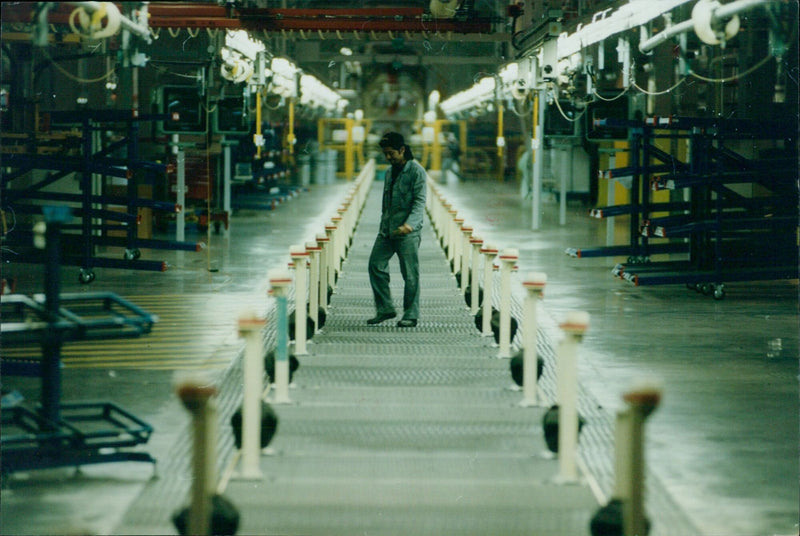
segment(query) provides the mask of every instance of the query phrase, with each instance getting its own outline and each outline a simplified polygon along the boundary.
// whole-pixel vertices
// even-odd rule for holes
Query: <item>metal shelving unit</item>
[[[4,172],[2,178],[2,196],[16,214],[41,214],[42,204],[56,203],[71,207],[79,223],[66,223],[61,227],[66,231],[79,231],[74,234],[66,234],[63,239],[72,241],[69,251],[78,253],[64,256],[63,263],[81,266],[80,281],[87,284],[94,279],[93,267],[164,271],[167,267],[164,261],[140,259],[140,248],[199,251],[203,245],[195,243],[138,238],[139,209],[176,212],[183,209],[174,203],[145,198],[139,195],[139,185],[151,184],[169,171],[167,165],[140,159],[139,126],[142,121],[168,121],[171,117],[164,114],[139,114],[132,111],[105,111],[91,110],[78,112],[51,112],[42,114],[43,122],[49,125],[78,130],[77,142],[67,154],[38,154],[34,151],[4,153]],[[4,244],[22,248],[30,245],[32,231],[21,228],[4,237]],[[113,178],[125,183],[125,195],[105,195],[101,191],[99,178]],[[96,256],[97,246],[114,246],[124,248],[124,254],[118,259]],[[79,192],[75,193],[61,192],[54,186],[70,177],[77,177]],[[100,133],[114,131],[116,140],[98,149]],[[44,262],[30,249],[21,259],[28,262]],[[23,185],[33,171],[47,171],[42,177],[34,177],[31,183]],[[109,210],[108,205],[124,207],[124,210]],[[69,185],[64,190],[73,191],[75,186]]]
[[[596,126],[614,128],[627,127],[631,143],[631,165],[601,173],[606,178],[628,177],[631,181],[631,204],[593,209],[592,216],[599,217],[630,215],[629,244],[586,249],[570,248],[565,252],[576,257],[603,256],[628,256],[627,262],[616,265],[613,274],[638,286],[683,283],[692,288],[720,299],[724,297],[724,282],[798,278],[796,154],[792,154],[797,130],[796,122],[766,122],[731,119],[669,117],[648,119],[644,121],[600,120]],[[779,154],[748,158],[731,149],[731,144],[744,140],[786,147]],[[657,138],[681,139],[689,143],[688,162],[682,162],[653,145]],[[683,191],[682,200],[659,203],[651,202],[651,192],[659,190]],[[685,259],[651,263],[651,256],[661,253],[682,254]]]

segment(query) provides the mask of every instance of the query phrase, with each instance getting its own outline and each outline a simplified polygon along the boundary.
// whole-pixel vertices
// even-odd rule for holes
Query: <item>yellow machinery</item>
[[[422,142],[423,152],[420,160],[423,166],[432,171],[441,171],[442,167],[442,142],[441,135],[447,125],[454,124],[458,126],[458,137],[460,153],[465,154],[467,150],[467,130],[466,121],[462,120],[457,121],[453,121],[442,119],[436,119],[432,121],[419,121],[415,123],[415,130],[422,130]]]
[[[352,180],[355,174],[356,160],[360,169],[365,163],[364,144],[371,127],[371,120],[367,119],[337,118],[320,118],[318,122],[318,133],[319,151],[334,150],[344,153],[344,172],[337,172],[337,176],[343,176],[348,180]]]

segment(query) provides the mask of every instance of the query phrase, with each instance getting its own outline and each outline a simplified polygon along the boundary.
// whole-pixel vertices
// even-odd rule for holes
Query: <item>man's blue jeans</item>
[[[401,272],[405,284],[404,291],[403,306],[404,310],[403,319],[414,320],[419,319],[419,270],[418,251],[422,236],[418,230],[409,234],[388,238],[379,235],[376,239],[369,259],[368,270],[370,282],[373,292],[377,315],[396,312],[391,298],[389,261],[397,253]]]

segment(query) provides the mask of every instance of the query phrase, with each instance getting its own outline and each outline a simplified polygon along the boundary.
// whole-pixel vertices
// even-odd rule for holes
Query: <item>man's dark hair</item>
[[[413,160],[414,158],[410,146],[406,145],[402,134],[395,132],[388,132],[382,136],[379,145],[382,149],[388,147],[397,150],[405,149],[405,156],[406,160]]]

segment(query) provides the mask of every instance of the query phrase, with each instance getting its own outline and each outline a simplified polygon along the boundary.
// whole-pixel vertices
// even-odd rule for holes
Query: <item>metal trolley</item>
[[[47,222],[45,292],[34,296],[16,295],[2,296],[0,303],[2,345],[7,346],[36,343],[41,345],[41,360],[16,361],[3,358],[0,362],[3,377],[16,376],[41,377],[41,401],[39,406],[32,409],[20,404],[3,409],[0,442],[3,475],[16,471],[123,461],[156,462],[147,452],[131,449],[147,442],[153,430],[150,425],[112,402],[103,401],[95,402],[61,403],[61,370],[60,353],[62,345],[71,341],[137,337],[150,332],[157,318],[121,297],[109,292],[102,292],[60,295],[59,287],[60,224],[69,218],[69,210],[64,207],[49,207],[44,210]]]

